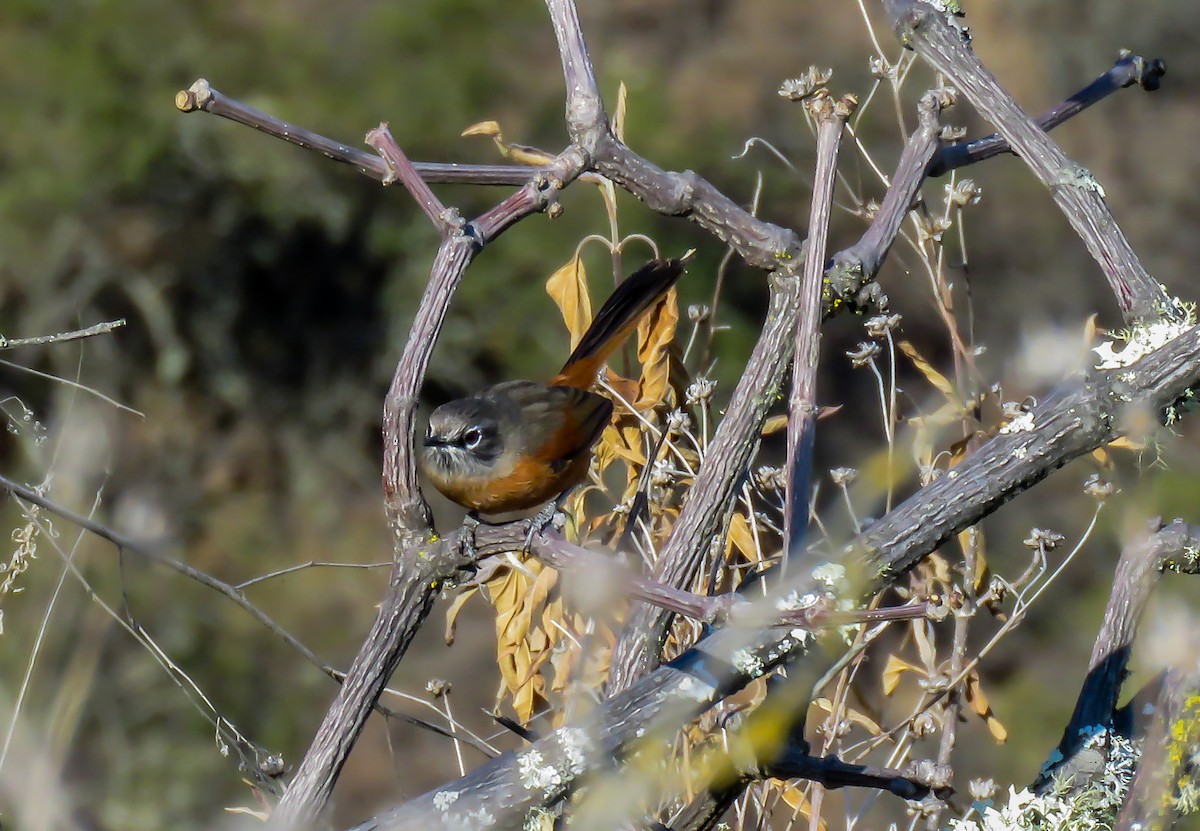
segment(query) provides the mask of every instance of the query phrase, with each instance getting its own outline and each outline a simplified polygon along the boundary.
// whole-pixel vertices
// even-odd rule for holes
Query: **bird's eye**
[[[477,428],[472,428],[465,432],[463,436],[463,443],[466,448],[472,450],[476,449],[483,440],[483,432]]]

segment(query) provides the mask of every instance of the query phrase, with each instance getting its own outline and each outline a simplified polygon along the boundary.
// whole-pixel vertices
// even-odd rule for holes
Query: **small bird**
[[[526,510],[558,497],[587,477],[592,448],[611,419],[613,402],[590,390],[603,363],[636,327],[642,317],[667,293],[684,272],[684,259],[652,260],[620,284],[603,304],[560,372],[546,384],[520,380],[499,383],[469,397],[448,402],[432,412],[419,457],[421,467],[431,483],[445,496],[474,513],[496,514]]]

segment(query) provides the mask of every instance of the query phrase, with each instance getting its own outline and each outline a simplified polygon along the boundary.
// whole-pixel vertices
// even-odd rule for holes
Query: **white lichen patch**
[[[731,662],[734,668],[740,672],[753,678],[758,678],[764,671],[764,666],[762,660],[746,649],[738,649],[731,656]]]
[[[447,810],[460,796],[460,792],[456,791],[442,791],[435,794],[433,800],[435,808],[441,811]]]
[[[813,579],[827,586],[832,589],[837,589],[845,583],[847,575],[846,568],[838,563],[827,562],[818,565],[812,569],[811,575]]]
[[[591,746],[588,732],[581,728],[564,728],[560,733],[559,740],[566,759],[568,774],[573,777],[580,775],[586,771],[587,756]]]
[[[689,675],[681,680],[677,688],[678,695],[686,699],[698,702],[709,701],[716,693],[716,688],[711,684],[698,680],[693,676]]]
[[[949,14],[958,15],[962,15],[962,8],[960,0],[921,0],[941,12]]]
[[[1063,169],[1053,183],[1060,186],[1074,187],[1084,190],[1095,192],[1103,199],[1106,195],[1104,188],[1090,171],[1080,165],[1069,165]]]
[[[1129,366],[1154,351],[1164,346],[1195,324],[1194,308],[1188,309],[1182,304],[1178,304],[1188,312],[1183,320],[1172,321],[1161,319],[1150,324],[1136,326],[1131,330],[1117,333],[1117,339],[1125,341],[1125,345],[1118,350],[1114,348],[1114,341],[1108,341],[1092,349],[1098,357],[1096,368],[1101,370],[1116,369]]]
[[[797,611],[813,607],[819,602],[820,598],[815,593],[807,593],[801,594],[799,591],[793,590],[775,601],[775,606],[778,611]]]
[[[1081,731],[1085,736],[1084,748],[1101,745],[1107,748],[1108,757],[1102,773],[1081,791],[1071,789],[1072,785],[1059,784],[1046,793],[1038,795],[1025,788],[1019,791],[1010,786],[1007,803],[998,807],[987,803],[978,803],[971,809],[978,817],[951,821],[951,827],[958,831],[1001,831],[1036,828],[1042,831],[1107,831],[1126,797],[1140,755],[1137,746],[1123,737],[1098,726]],[[1046,766],[1050,767],[1062,761],[1061,753],[1055,750]]]
[[[1004,426],[1000,428],[999,433],[1003,435],[1007,435],[1022,432],[1029,432],[1033,431],[1035,427],[1033,413],[1029,411],[1025,411],[1008,421]]]
[[[469,821],[466,826],[475,829],[486,828],[495,824],[495,817],[487,808],[480,808],[469,813],[467,817]]]
[[[528,790],[541,790],[548,793],[556,787],[562,784],[562,779],[560,773],[553,765],[545,763],[541,752],[536,749],[531,749],[518,756],[518,771],[521,784]]]
[[[800,628],[794,628],[789,632],[789,636],[796,641],[796,646],[803,647],[813,636],[812,632],[806,629]]]

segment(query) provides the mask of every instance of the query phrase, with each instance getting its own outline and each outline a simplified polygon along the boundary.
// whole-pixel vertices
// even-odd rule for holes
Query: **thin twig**
[[[103,322],[81,329],[48,335],[14,339],[10,339],[0,335],[0,350],[4,350],[30,346],[40,346],[54,344],[88,338],[106,334],[126,325],[126,320],[123,318],[114,320]]]
[[[365,142],[379,153],[386,163],[389,171],[389,176],[384,178],[383,184],[388,185],[400,181],[444,238],[463,223],[457,212],[449,212],[437,197],[392,136],[388,125],[385,121],[367,133]]]
[[[233,121],[302,148],[317,152],[330,159],[356,168],[363,174],[380,181],[386,180],[390,173],[387,163],[380,157],[284,121],[219,92],[204,79],[199,79],[187,89],[176,93],[175,104],[182,113],[204,112]],[[414,167],[427,183],[452,183],[484,185],[521,185],[540,172],[540,168],[516,165],[471,165],[415,162]]]
[[[384,567],[388,567],[392,565],[391,561],[370,563],[353,563],[318,561],[311,560],[305,563],[286,567],[252,578],[234,585],[236,589],[240,590],[290,574],[312,568],[374,569]]]
[[[121,552],[127,552],[143,559],[166,567],[190,579],[227,597],[327,676],[340,684],[346,675],[322,661],[317,655],[243,595],[239,588],[162,553],[151,546],[140,543],[89,517],[74,511],[24,485],[0,475],[0,489],[21,500],[40,507],[65,520],[112,544]],[[400,720],[457,740],[467,741],[486,755],[492,755],[488,749],[468,738],[453,735],[442,728],[418,718],[377,705],[376,710],[386,717]]]
[[[1085,87],[1038,117],[1035,122],[1043,130],[1048,132],[1084,110],[1123,88],[1136,85],[1147,91],[1157,90],[1166,71],[1165,62],[1161,59],[1147,59],[1122,49],[1115,65]],[[1014,153],[1006,139],[997,132],[985,137],[942,147],[930,162],[925,175],[931,178],[939,177],[959,168],[1000,155]]]

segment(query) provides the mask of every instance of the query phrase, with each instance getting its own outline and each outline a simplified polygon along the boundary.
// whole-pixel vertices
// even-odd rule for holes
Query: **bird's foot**
[[[531,549],[534,537],[550,526],[557,525],[556,518],[560,516],[561,498],[548,503],[528,520],[528,530],[523,550],[527,554]]]
[[[464,518],[459,534],[459,540],[460,552],[467,561],[474,563],[478,558],[478,551],[476,545],[476,530],[481,523],[477,516],[472,512],[468,512]]]

